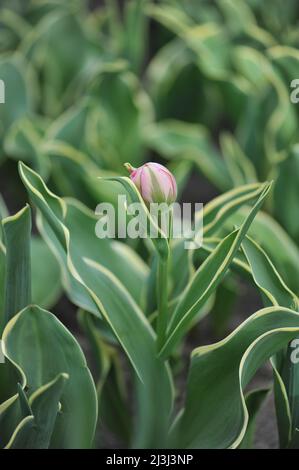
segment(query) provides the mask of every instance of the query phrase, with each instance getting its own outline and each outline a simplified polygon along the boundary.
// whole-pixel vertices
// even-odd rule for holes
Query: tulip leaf
[[[139,379],[139,395],[141,392],[146,405],[137,418],[138,440],[138,445],[142,447],[161,444],[165,436],[173,399],[171,378],[167,364],[156,357],[155,335],[147,319],[129,293],[116,276],[99,262],[86,256],[78,249],[81,245],[76,240],[76,234],[64,224],[63,213],[58,211],[54,214],[53,209],[58,200],[63,205],[60,199],[51,194],[38,175],[23,164],[20,164],[20,174],[31,198],[38,209],[40,220],[39,226],[47,240],[53,248],[63,269],[64,276],[68,276],[68,284],[75,282],[76,287],[81,286],[79,304],[78,299],[72,297],[73,301],[97,316],[104,318],[126,353]],[[93,233],[86,228],[86,236],[92,239]],[[156,415],[155,421],[151,418]]]
[[[215,300],[213,307],[210,313],[211,322],[212,322],[213,329],[218,337],[222,337],[223,333],[227,331],[229,323],[231,319],[238,296],[238,285],[234,278],[235,277],[230,276],[225,279],[218,287],[216,291]],[[234,259],[233,263],[236,261]]]
[[[212,345],[200,347],[193,351],[190,371],[188,380],[185,406],[173,430],[173,438],[177,444],[184,448],[226,448],[239,446],[245,435],[248,424],[248,411],[246,407],[243,390],[259,368],[266,360],[279,351],[298,335],[299,329],[299,313],[282,307],[275,306],[260,310],[250,317],[225,339]]]
[[[97,153],[99,148],[102,148],[102,157],[109,163],[109,167],[119,172],[122,166],[125,162],[129,161],[135,166],[140,166],[144,158],[143,128],[153,119],[153,111],[151,102],[144,90],[143,90],[135,76],[129,71],[110,70],[103,73],[94,80],[90,91],[98,109],[96,116],[93,139],[96,145]]]
[[[274,200],[275,214],[276,218],[287,231],[290,236],[299,244],[299,224],[297,218],[293,216],[295,212],[296,214],[299,195],[299,192],[297,183],[299,176],[299,146],[295,146],[293,153],[284,161],[279,166],[279,172],[275,186],[274,195]],[[284,198],[280,197],[283,192]]]
[[[31,215],[29,206],[27,206],[15,215],[2,220],[2,225],[4,233],[4,238],[6,250],[6,270],[4,320],[6,324],[18,311],[31,303],[31,278],[30,255],[31,219]]]
[[[150,95],[154,102],[158,121],[170,118],[179,119],[182,121],[198,121],[202,116],[204,106],[205,94],[201,88],[196,86],[186,87],[187,80],[193,84],[197,83],[201,78],[200,73],[194,62],[194,56],[181,39],[176,37],[172,40],[167,42],[155,55],[147,67],[147,78]],[[151,139],[145,128],[145,136],[148,146],[152,149]],[[206,109],[208,115],[211,109]]]
[[[125,51],[134,71],[138,72],[142,64],[144,58],[146,45],[146,36],[148,19],[145,14],[145,9],[147,2],[146,0],[134,0],[125,5],[125,32],[124,43]]]
[[[223,155],[230,173],[233,182],[235,187],[248,183],[252,183],[258,180],[254,166],[250,159],[246,156],[242,149],[235,138],[231,134],[227,133],[222,133],[220,137],[220,143]]]
[[[6,360],[5,364],[1,364],[1,380],[11,381],[14,386],[14,390],[11,383],[10,386],[10,396],[0,404],[0,415],[1,437],[1,441],[0,448],[5,447],[10,441],[16,429],[20,423],[28,414],[26,411],[24,414],[24,408],[21,404],[20,389],[20,385],[19,385],[23,378],[13,374],[16,369],[13,365]],[[8,363],[11,369],[8,369],[7,365]],[[25,393],[22,388],[22,393]],[[4,375],[5,371],[7,375]]]
[[[184,244],[184,240],[175,240],[172,244],[171,258],[170,273],[172,281],[172,296],[175,297],[181,294],[188,283],[192,277],[194,273],[194,268],[192,262],[192,253],[190,250],[186,250]]]
[[[0,74],[1,78],[5,84],[5,100],[10,106],[1,106],[1,131],[0,129],[1,141],[4,136],[4,132],[8,130],[13,123],[20,117],[25,115],[29,111],[32,106],[31,97],[29,91],[29,84],[33,83],[32,77],[28,76],[28,68],[23,59],[18,53],[9,57],[2,56],[0,62]]]
[[[299,249],[284,229],[269,215],[262,211],[257,214],[254,222],[248,231],[248,235],[258,243],[270,257],[273,264],[284,280],[288,280],[288,285],[294,292],[299,293],[298,284],[297,280],[299,276]],[[247,207],[243,207],[229,217],[224,223],[224,228],[229,231],[235,226],[241,224],[243,219],[248,215],[249,210]],[[221,230],[219,233],[222,234]]]
[[[224,239],[204,262],[197,271],[186,288],[179,303],[171,319],[165,343],[160,352],[165,357],[182,337],[188,328],[188,326],[198,311],[221,281],[234,258],[255,216],[262,204],[270,189],[271,184],[267,183],[261,188],[259,198],[240,228],[229,235]]]
[[[9,130],[6,134],[4,142],[4,149],[6,154],[15,159],[25,161],[30,164],[40,172],[44,177],[48,177],[50,168],[49,160],[42,147],[42,140],[47,126],[47,122],[42,116],[28,116],[26,115],[21,117],[13,123]]]
[[[69,376],[64,373],[59,375],[52,381],[36,390],[30,397],[29,403],[34,417],[35,426],[31,444],[27,447],[38,449],[45,449],[49,448],[58,412],[60,413],[59,409],[63,391],[67,383]]]
[[[4,306],[5,286],[5,266],[6,262],[5,255],[5,251],[4,246],[3,246],[0,241],[0,337],[3,330],[4,324]]]
[[[99,400],[99,415],[101,419],[100,423],[102,432],[101,437],[105,444],[106,430],[107,428],[115,434],[127,445],[129,445],[131,436],[132,426],[132,418],[129,407],[127,389],[125,382],[124,372],[116,347],[114,347],[106,341],[100,329],[95,321],[95,317],[87,312],[79,310],[79,320],[80,324],[90,341],[96,365],[97,389]]]
[[[50,308],[55,305],[62,292],[62,285],[60,277],[60,271],[59,266],[54,256],[42,238],[36,236],[31,239],[31,261],[32,283],[32,302],[44,308]]]
[[[59,408],[59,402],[65,382],[69,377],[65,374],[61,374],[51,382],[41,387],[35,392],[32,395],[29,402],[23,389],[19,385],[19,397],[22,413],[24,417],[21,423],[28,417],[33,418],[33,426],[29,426],[26,430],[26,440],[20,442],[20,434],[18,428],[23,426],[18,425],[5,448],[38,449],[47,449],[49,446],[57,415]]]
[[[272,367],[273,371],[273,375],[275,406],[278,428],[279,440],[280,448],[283,449],[288,447],[291,440],[292,434],[292,420],[289,399],[287,393],[286,386],[282,378],[281,374],[283,365],[282,362],[286,355],[281,352],[274,356],[271,360]]]
[[[251,391],[245,396],[246,408],[247,408],[249,417],[246,432],[242,441],[238,448],[243,449],[248,449],[252,448],[254,442],[254,436],[256,424],[256,419],[259,411],[269,393],[269,389],[259,389]]]
[[[34,427],[35,425],[33,416],[28,416],[22,420],[16,428],[11,438],[6,447],[6,449],[23,449],[30,448],[31,440],[32,433],[34,432]]]
[[[30,278],[32,285],[32,297],[33,303],[39,304],[43,307],[48,307],[53,306],[60,295],[62,289],[61,285],[59,267],[55,258],[44,241],[38,237],[33,237],[30,242],[31,259],[27,266],[23,263],[27,263],[26,259],[29,248],[30,224],[30,210],[28,208],[13,216],[2,219],[4,234],[7,231],[6,247],[0,243],[0,289],[4,287],[4,277],[5,265],[7,261],[7,282],[9,282],[8,275],[13,280],[9,283],[13,286],[14,292],[9,295],[13,298],[15,302],[21,302],[14,308],[16,312],[30,303],[31,299],[30,288]],[[28,282],[28,286],[23,285],[25,300],[23,300],[19,293],[15,291],[23,280]],[[0,298],[0,331],[1,329],[1,317],[4,323],[3,312],[4,306],[1,307],[1,303],[4,302],[4,293]],[[26,268],[27,275],[18,280],[16,276],[21,273]],[[31,277],[28,275],[31,265]],[[14,240],[18,240],[18,243],[14,244]],[[17,256],[20,252],[20,258]],[[24,233],[20,233],[21,229]],[[20,244],[19,237],[22,242]],[[11,266],[11,259],[13,263]]]
[[[173,32],[178,34],[184,31],[192,24],[192,20],[184,11],[180,9],[175,6],[167,5],[157,5],[150,3],[147,8],[147,14],[154,19],[162,24]]]
[[[78,17],[71,12],[72,8],[55,8],[46,15],[36,26],[33,34],[29,36],[23,47],[25,51],[38,66],[39,73],[47,76],[47,80],[42,82],[42,91],[43,99],[41,103],[42,107],[43,113],[49,116],[54,116],[62,110],[64,105],[68,104],[68,93],[70,88],[74,90],[75,86],[76,80],[84,68],[89,55],[89,44],[85,33],[82,24]],[[43,61],[39,60],[40,55],[47,57],[47,60]],[[75,57],[71,52],[74,48],[77,53]]]
[[[271,360],[273,369],[275,397],[275,402],[279,431],[281,447],[285,449],[292,441],[293,436],[295,436],[298,423],[298,419],[295,411],[298,405],[297,393],[298,381],[299,377],[296,364],[290,362],[291,353],[293,353],[290,346],[287,352],[281,351],[279,355]],[[297,311],[299,310],[299,302],[298,298],[286,285],[282,279],[268,256],[258,244],[248,237],[245,237],[242,244],[242,249],[250,266],[253,278],[257,286],[261,291],[266,304],[279,305],[291,308]]]
[[[61,403],[61,410],[56,420],[50,447],[69,448],[89,448],[92,444],[97,417],[97,404],[94,384],[82,352],[76,340],[54,315],[36,306],[26,308],[12,318],[5,328],[3,335],[4,353],[6,358],[22,372],[22,386],[27,388],[30,397],[29,401],[31,409],[36,413],[36,426],[43,426],[45,418],[49,427],[40,434],[43,443],[49,442],[49,434],[53,425],[53,414],[51,410],[53,406],[57,408],[58,399]],[[60,392],[66,377],[60,374],[67,374],[69,378],[60,398]],[[48,393],[52,396],[51,405],[44,403],[49,400]],[[47,420],[47,413],[51,414],[52,418]],[[59,380],[54,382],[59,374]]]
[[[295,310],[299,310],[299,301],[296,295],[288,288],[274,266],[271,260],[264,250],[250,237],[246,236],[242,243],[242,249],[244,253],[251,270],[254,281],[257,286],[261,291],[266,301],[267,298],[266,304],[283,306]]]
[[[204,221],[203,232],[205,237],[210,236],[217,232],[217,229],[222,226],[226,219],[236,212],[237,212],[239,208],[251,202],[256,202],[260,195],[263,184],[259,183],[251,183],[253,184],[244,185],[229,191],[215,198],[210,202],[206,204],[203,210],[203,215]],[[200,217],[200,214],[196,214],[196,218]]]
[[[61,266],[64,270],[66,262],[66,226],[72,233],[72,238],[75,238],[74,246],[79,256],[92,259],[110,269],[125,285],[136,300],[140,301],[142,293],[142,284],[146,282],[147,269],[144,263],[129,247],[123,247],[122,243],[112,240],[97,238],[95,233],[97,218],[91,211],[82,204],[73,199],[64,200],[57,197],[47,189],[44,183],[37,174],[28,169],[26,173],[26,181],[38,190],[38,196],[34,191],[30,193],[31,198],[38,208],[43,207],[48,208],[44,212],[44,218],[50,226],[48,233],[43,233],[44,237],[48,242],[53,230],[63,249],[58,254],[56,249],[50,242],[50,247],[58,257]],[[74,303],[85,309],[99,312],[92,299],[84,294],[85,290],[77,279],[69,275],[67,269],[63,276],[66,289]],[[47,203],[41,196],[45,193]],[[130,276],[126,275],[130,268]],[[23,164],[22,168],[27,168]]]

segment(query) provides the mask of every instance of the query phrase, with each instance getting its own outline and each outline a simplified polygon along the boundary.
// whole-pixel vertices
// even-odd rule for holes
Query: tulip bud
[[[130,173],[130,177],[138,189],[145,203],[164,203],[171,204],[176,200],[177,194],[177,187],[175,179],[171,172],[165,166],[153,162],[149,162],[138,168],[133,168],[128,162],[124,165]]]

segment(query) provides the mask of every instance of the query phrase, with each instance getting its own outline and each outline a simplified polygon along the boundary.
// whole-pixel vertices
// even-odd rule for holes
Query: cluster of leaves
[[[0,26],[0,78],[5,81],[6,105],[1,107],[0,160],[3,165],[7,157],[27,163],[19,165],[19,174],[35,210],[38,235],[31,236],[31,212],[29,205],[11,217],[1,201],[0,284],[0,328],[5,363],[0,365],[0,446],[10,448],[87,448],[99,441],[94,439],[97,421],[102,429],[111,429],[127,446],[139,447],[222,448],[251,446],[256,414],[268,390],[245,391],[257,369],[271,357],[280,447],[298,447],[298,366],[289,362],[289,343],[299,335],[298,295],[299,291],[299,222],[295,215],[298,200],[299,154],[297,146],[298,108],[289,101],[290,83],[298,66],[297,1],[272,0],[270,13],[263,2],[252,0],[185,0],[127,0],[121,12],[114,0],[91,12],[83,0],[2,2]],[[124,175],[123,163],[127,161],[138,167],[151,153],[155,152],[169,162],[181,192],[192,169],[197,171],[223,193],[204,207],[204,246],[191,253],[184,249],[184,240],[170,242],[163,236],[154,245],[134,246],[115,240],[98,240],[94,231],[96,220],[91,209],[101,201],[115,202],[118,193],[128,194],[132,201],[140,201],[140,194]],[[180,371],[181,353],[187,333],[209,313],[214,312],[218,328],[224,326],[236,291],[235,280],[240,275],[258,288],[265,306],[219,343],[199,347],[192,352],[184,402],[175,399],[183,392],[175,384]],[[170,253],[172,258],[169,275],[169,316],[165,342],[156,350],[156,312],[157,263]],[[96,390],[78,342],[49,310],[56,304],[63,291],[77,308],[80,327],[88,341]],[[267,213],[260,210],[265,201]]]

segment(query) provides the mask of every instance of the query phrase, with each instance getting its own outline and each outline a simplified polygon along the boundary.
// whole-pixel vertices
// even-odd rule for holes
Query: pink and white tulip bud
[[[152,162],[148,162],[138,168],[133,168],[128,162],[124,165],[130,173],[130,177],[131,179],[138,189],[145,203],[164,203],[171,204],[176,200],[177,194],[177,187],[175,179],[171,172],[167,168],[160,164]]]

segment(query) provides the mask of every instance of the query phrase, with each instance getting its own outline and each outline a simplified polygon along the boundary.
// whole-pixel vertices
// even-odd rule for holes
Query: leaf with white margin
[[[61,397],[61,411],[57,418],[51,442],[51,447],[58,448],[87,448],[91,447],[94,435],[97,418],[97,401],[95,387],[80,346],[72,335],[54,315],[36,306],[31,306],[26,308],[12,318],[5,328],[3,335],[3,351],[7,360],[15,366],[22,376],[22,389],[26,387],[31,407],[35,409],[37,405],[38,394],[37,390],[46,385],[60,374],[67,374],[69,378]]]
[[[249,417],[244,398],[243,390],[259,368],[268,359],[283,348],[290,341],[298,335],[299,329],[299,313],[282,307],[270,307],[259,311],[252,315],[224,340],[214,344],[197,348],[193,351],[190,371],[188,380],[185,406],[175,424],[172,438],[183,448],[219,448],[238,447],[245,435]]]
[[[256,202],[259,197],[264,184],[260,183],[252,183],[235,188],[215,198],[204,206],[203,213],[204,224],[203,225],[203,232],[205,237],[213,235],[231,215],[238,211],[239,208],[247,204]],[[201,215],[200,213],[196,214],[195,222]]]
[[[34,429],[34,417],[32,416],[27,416],[22,420],[16,428],[10,440],[5,448],[8,449],[23,449],[27,448],[27,445],[30,440],[31,436],[31,433]]]
[[[262,293],[267,304],[286,307],[298,311],[299,307],[299,300],[295,293],[294,294],[285,283],[278,272],[267,254],[253,239],[248,236],[246,236],[243,241],[241,246],[251,270],[252,276],[255,283]]]
[[[172,382],[168,365],[156,356],[155,335],[148,321],[139,307],[126,289],[113,273],[99,263],[87,257],[83,257],[81,252],[73,241],[73,234],[64,223],[63,211],[54,213],[57,203],[62,201],[49,191],[42,180],[38,175],[23,164],[19,164],[20,174],[23,181],[33,202],[39,210],[40,227],[44,227],[43,234],[46,234],[60,262],[65,267],[63,272],[73,284],[76,290],[80,286],[80,303],[85,304],[84,309],[104,318],[114,333],[129,359],[140,380],[138,390],[147,404],[141,411],[142,415],[137,417],[138,445],[142,447],[161,445],[167,431],[169,417],[172,407],[173,397]]]
[[[65,230],[69,230],[75,243],[78,256],[90,258],[108,268],[116,275],[129,291],[138,303],[141,298],[142,288],[145,283],[147,274],[147,268],[144,262],[128,247],[123,247],[122,243],[114,240],[102,239],[97,238],[95,231],[97,220],[96,216],[84,205],[73,199],[61,199],[47,189],[43,181],[38,175],[23,164],[20,164],[20,173],[27,188],[31,187],[30,197],[38,207],[48,207],[43,215],[49,226],[43,233],[43,237],[48,241],[52,234],[54,238],[58,237],[60,243],[54,251],[65,267],[65,255],[66,245]],[[82,286],[74,279],[70,279],[67,273],[63,273],[63,281],[67,291],[73,301],[81,307],[95,312],[98,310],[90,299],[87,306],[83,301]],[[130,276],[127,275],[130,270]]]
[[[260,196],[252,209],[240,228],[231,233],[224,239],[198,269],[185,290],[179,303],[178,304],[169,324],[166,341],[160,351],[160,355],[165,357],[169,354],[176,343],[181,339],[188,328],[188,326],[198,311],[221,281],[239,249],[243,239],[269,191],[271,187],[271,183],[265,183],[260,190]]]
[[[294,411],[298,405],[297,395],[298,383],[298,377],[297,366],[288,360],[292,352],[292,347],[290,346],[287,352],[282,351],[275,357],[271,359],[274,375],[274,379],[275,401],[281,447],[284,448],[290,444],[293,434],[298,425]],[[248,237],[243,240],[242,248],[251,270],[254,281],[262,293],[264,299],[266,304],[278,305],[291,308],[297,311],[299,310],[299,301],[297,296],[289,289],[280,276],[269,257],[255,241]]]
[[[267,213],[260,211],[257,215],[254,222],[249,229],[248,233],[266,252],[271,259],[277,270],[291,289],[299,295],[299,289],[297,280],[299,277],[299,249],[283,228]],[[241,207],[238,211],[230,215],[224,222],[224,226],[220,227],[218,232],[220,236],[228,230],[230,231],[234,226],[241,224],[243,219],[247,216],[250,209],[246,207]]]
[[[249,414],[249,419],[247,427],[246,432],[242,441],[238,448],[243,449],[247,449],[251,448],[253,444],[254,436],[256,425],[256,419],[259,411],[264,402],[268,395],[270,390],[267,388],[259,389],[253,390],[248,393],[245,398],[246,402],[246,406]]]
[[[68,378],[68,374],[60,374],[52,381],[36,390],[31,396],[29,402],[23,389],[19,386],[19,400],[24,403],[21,406],[24,417],[15,430],[5,448],[32,449],[48,449],[58,413],[60,409],[60,405],[59,401]],[[23,424],[27,417],[33,418],[32,426],[27,426],[23,429]],[[23,430],[20,432],[19,429]]]

